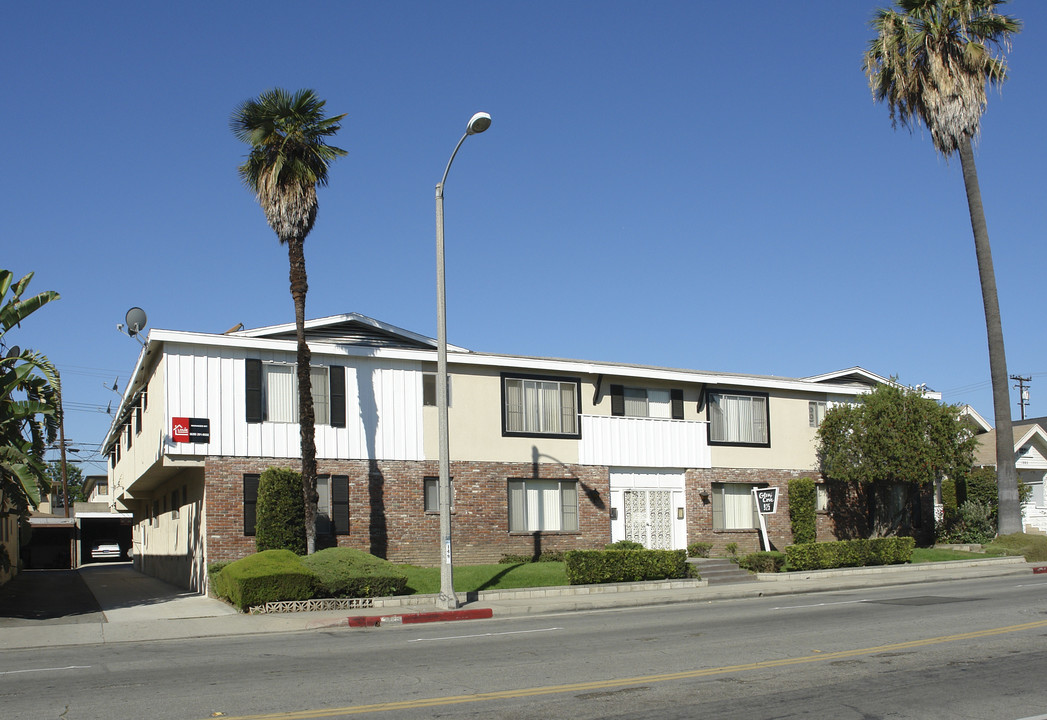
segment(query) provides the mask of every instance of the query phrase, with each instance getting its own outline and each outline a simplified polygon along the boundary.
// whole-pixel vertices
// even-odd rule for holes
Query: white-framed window
[[[439,500],[439,477],[427,477],[423,479],[424,499],[424,510],[428,513],[435,513],[440,511]],[[452,510],[454,509],[455,492],[453,478],[450,478],[450,499]]]
[[[568,378],[503,377],[503,433],[507,435],[553,435],[577,437],[579,433],[578,411],[579,381]]]
[[[299,419],[297,369],[294,364],[264,363],[266,416],[270,422],[297,423]],[[310,366],[311,389],[314,408],[314,422],[319,425],[330,424],[329,368],[323,366]]]
[[[712,504],[713,530],[731,530],[754,529],[760,527],[752,491],[754,485],[742,483],[712,483]]]
[[[828,512],[829,497],[828,494],[828,487],[823,483],[818,483],[815,485],[816,495],[816,512]]]
[[[318,475],[317,480],[318,501],[317,505],[316,530],[318,535],[336,535],[349,534],[348,483],[348,477],[335,475]]]
[[[809,426],[813,428],[818,428],[824,419],[827,409],[827,403],[824,401],[809,401]]]
[[[508,487],[509,532],[534,532],[538,531],[561,532],[579,532],[578,514],[578,497],[577,480],[565,480],[509,479]]]
[[[709,424],[709,443],[761,446],[770,446],[769,429],[768,396],[764,394],[709,392],[707,397]]]
[[[436,379],[437,373],[423,373],[422,378],[423,406],[437,406]],[[448,375],[447,381],[448,401],[448,408],[452,403],[452,376]]]
[[[666,389],[649,389],[624,387],[623,391],[624,407],[624,416],[631,417],[672,418],[670,391]]]

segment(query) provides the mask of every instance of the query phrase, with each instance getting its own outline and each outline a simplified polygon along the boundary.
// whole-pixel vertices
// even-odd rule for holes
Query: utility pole
[[[1019,383],[1013,387],[1019,388],[1019,404],[1021,417],[1022,421],[1026,419],[1026,408],[1029,402],[1029,392],[1025,385],[1031,382],[1031,376],[1027,377],[1023,377],[1018,375],[1010,375],[1009,378]]]

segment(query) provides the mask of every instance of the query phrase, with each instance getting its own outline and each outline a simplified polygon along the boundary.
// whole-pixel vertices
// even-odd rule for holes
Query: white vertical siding
[[[708,445],[705,422],[647,418],[637,418],[582,415],[582,436],[579,442],[579,459],[581,464],[663,468],[711,468],[711,458]]]
[[[299,427],[297,423],[246,423],[245,350],[170,346],[166,355],[165,452],[186,455],[299,457]],[[346,428],[316,425],[317,458],[413,460],[423,460],[421,372],[419,363],[407,361],[385,361],[373,358],[333,357],[316,355],[313,364],[346,367]],[[211,441],[207,444],[172,443],[171,422],[174,417],[208,418],[210,422]],[[250,355],[265,362],[295,362],[294,352],[258,351]]]

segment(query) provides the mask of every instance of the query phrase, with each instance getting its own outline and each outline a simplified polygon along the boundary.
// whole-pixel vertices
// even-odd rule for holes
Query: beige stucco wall
[[[110,492],[119,497],[120,490],[126,491],[128,487],[161,457],[165,430],[164,381],[165,364],[159,358],[147,384],[146,391],[148,396],[147,403],[142,415],[142,430],[138,433],[134,433],[134,425],[133,412],[131,418],[133,438],[131,449],[126,448],[126,433],[121,433],[120,439],[121,449],[121,460],[110,472]]]
[[[142,499],[141,508],[149,510],[136,512],[133,536],[135,565],[141,571],[177,585],[195,590],[203,590],[205,556],[202,540],[205,535],[203,508],[204,493],[203,468],[191,468],[179,472]],[[151,524],[149,517],[153,512],[154,502],[159,503],[159,512]],[[183,489],[186,496],[186,503],[182,503]],[[178,495],[176,500],[171,497],[173,493]]]
[[[816,451],[816,429],[809,426],[808,403],[813,400],[825,400],[824,396],[776,391],[769,393],[770,448],[723,446],[715,445],[711,447],[712,466],[731,468],[765,468],[770,469],[783,468],[815,470],[817,466]]]

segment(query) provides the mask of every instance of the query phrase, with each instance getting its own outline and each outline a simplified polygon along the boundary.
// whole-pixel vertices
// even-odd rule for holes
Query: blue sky
[[[293,321],[286,254],[235,171],[246,152],[227,127],[236,104],[274,86],[316,89],[332,114],[347,113],[335,143],[350,153],[334,165],[307,248],[309,318],[355,311],[427,335],[436,335],[433,189],[472,112],[491,112],[492,128],[464,144],[445,187],[449,342],[479,351],[613,361],[707,370],[803,377],[857,365],[944,392],[946,402],[969,402],[992,422],[984,317],[959,161],[937,157],[926,133],[892,130],[886,107],[874,104],[859,65],[877,0],[690,2],[447,2],[214,3],[15,3],[6,9],[0,44],[6,100],[0,123],[6,146],[0,194],[4,231],[2,268],[37,274],[30,289],[62,294],[8,339],[49,354],[64,375],[68,438],[88,456],[107,432],[113,381],[123,390],[140,345],[115,330],[132,305],[146,309],[150,327],[210,332]],[[1011,79],[990,101],[976,157],[996,263],[1010,374],[1032,375],[1030,415],[1047,415],[1047,342],[1042,331],[1039,270],[1047,266],[1044,189],[1047,44],[1047,2],[1016,0],[1005,9],[1026,22],[1009,56]]]

